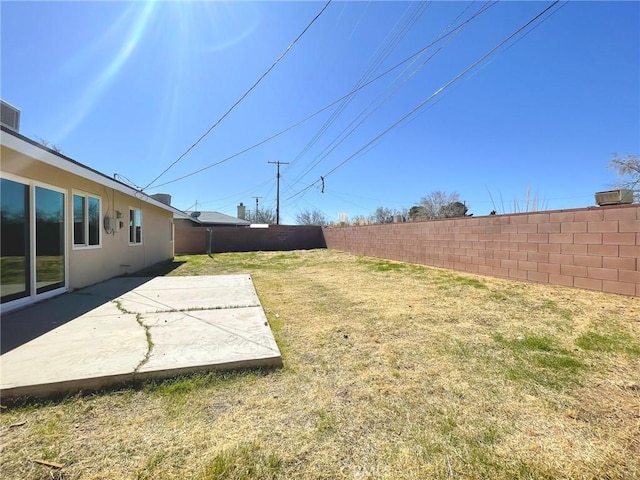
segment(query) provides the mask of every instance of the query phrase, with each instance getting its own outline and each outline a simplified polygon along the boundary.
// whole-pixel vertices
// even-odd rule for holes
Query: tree
[[[633,154],[627,154],[626,157],[621,157],[616,154],[614,154],[609,166],[612,169],[616,170],[621,179],[616,186],[620,188],[633,190],[636,201],[640,201],[640,156]]]
[[[343,227],[348,225],[349,223],[349,217],[347,213],[345,212],[341,212],[337,214],[337,220],[335,224],[337,226]]]
[[[372,223],[372,219],[371,217],[367,217],[363,215],[357,215],[359,216],[355,216],[351,221],[351,225],[368,225]]]
[[[58,153],[62,153],[62,151],[58,146],[47,140],[37,136],[33,137],[43,146]]]
[[[441,218],[448,218],[463,217],[467,215],[468,209],[464,203],[457,201],[448,204],[442,207],[439,212]]]
[[[378,207],[375,211],[373,217],[374,223],[383,224],[389,223],[393,223],[394,211],[388,208],[382,207]]]
[[[447,193],[442,191],[433,191],[421,199],[420,204],[412,207],[409,211],[409,218],[412,220],[427,220],[441,218],[452,218],[466,216],[468,209],[465,204],[459,201],[459,194],[455,192],[451,193]]]
[[[400,222],[405,222],[409,217],[409,209],[405,207],[395,209],[383,207],[379,207],[375,210],[374,214],[369,217],[370,223],[380,224],[393,223],[397,221]]]
[[[252,223],[259,224],[274,224],[276,221],[276,215],[273,209],[259,209],[252,215],[250,219]]]
[[[455,192],[449,194],[443,191],[433,191],[426,196],[421,198],[420,205],[423,209],[423,213],[425,214],[427,219],[441,218],[441,213],[446,205],[454,202],[459,201],[459,195]]]
[[[413,206],[409,209],[408,216],[411,221],[418,220],[425,218],[426,218],[426,213],[424,208],[418,205],[417,206]]]
[[[299,212],[296,216],[296,221],[298,225],[316,225],[323,226],[328,224],[326,216],[321,212],[317,210],[304,210],[306,211]]]

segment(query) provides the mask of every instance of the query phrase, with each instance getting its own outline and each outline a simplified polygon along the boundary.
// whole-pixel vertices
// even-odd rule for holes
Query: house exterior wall
[[[2,176],[41,183],[62,189],[65,193],[66,233],[68,277],[68,287],[72,290],[96,283],[124,273],[131,273],[156,263],[173,257],[173,243],[170,238],[173,222],[173,213],[139,199],[98,183],[47,164],[2,145],[0,154],[2,159]],[[73,193],[87,194],[100,198],[101,208],[100,221],[101,247],[77,247],[73,245]],[[129,207],[139,208],[142,212],[142,243],[138,245],[129,245]],[[115,216],[115,211],[120,211],[122,215],[123,228],[117,232],[108,233],[104,227],[104,216]]]
[[[327,228],[323,230],[327,247],[351,253],[433,266],[486,275],[581,288],[640,297],[640,204],[625,205],[481,217],[473,217],[393,224]]]

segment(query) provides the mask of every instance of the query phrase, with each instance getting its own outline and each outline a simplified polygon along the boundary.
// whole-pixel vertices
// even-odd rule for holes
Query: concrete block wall
[[[212,231],[211,249],[213,253],[261,251],[282,251],[304,249],[326,248],[322,230],[320,226],[304,226],[270,225],[269,228],[223,227],[210,227]],[[207,253],[209,246],[209,235],[207,227],[175,227],[175,254],[200,254]]]
[[[492,276],[567,286],[640,297],[640,204],[634,204],[518,214],[463,218],[393,224],[325,228],[323,231],[327,248],[363,255],[427,265]]]
[[[176,224],[174,231],[174,251],[176,255],[191,254],[198,254],[207,253],[209,239],[207,229],[200,227],[183,227]]]

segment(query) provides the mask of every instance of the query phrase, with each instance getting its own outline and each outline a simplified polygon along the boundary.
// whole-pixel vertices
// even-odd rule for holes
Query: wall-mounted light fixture
[[[122,212],[116,210],[116,218],[122,218]]]

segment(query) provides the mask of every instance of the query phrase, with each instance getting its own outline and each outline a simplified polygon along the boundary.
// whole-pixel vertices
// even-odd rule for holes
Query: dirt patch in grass
[[[238,479],[263,478],[384,478],[391,479],[454,478],[531,479],[536,478],[640,478],[640,454],[640,299],[557,287],[515,282],[323,250],[179,257],[169,275],[251,274],[284,358],[283,370],[193,375],[119,391],[73,397],[59,403],[31,404],[6,410],[0,416],[1,473],[3,478],[96,478]],[[59,472],[31,461],[38,458],[64,464]]]

